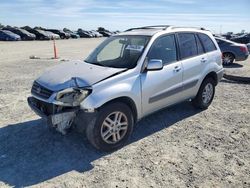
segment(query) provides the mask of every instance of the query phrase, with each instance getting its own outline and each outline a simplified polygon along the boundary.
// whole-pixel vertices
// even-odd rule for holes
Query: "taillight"
[[[240,50],[243,52],[248,52],[248,50],[246,46],[240,46]]]

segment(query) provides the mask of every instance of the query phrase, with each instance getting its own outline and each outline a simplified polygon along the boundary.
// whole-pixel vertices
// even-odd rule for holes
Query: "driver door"
[[[155,71],[145,71],[140,75],[142,91],[142,112],[144,116],[162,108],[177,102],[181,99],[182,86],[182,82],[183,70],[181,62],[177,62],[177,52],[176,48],[175,35],[171,34],[172,35],[167,35],[159,38],[155,41],[151,47],[147,56],[148,62],[151,59],[155,59],[162,60],[163,64],[163,69]]]

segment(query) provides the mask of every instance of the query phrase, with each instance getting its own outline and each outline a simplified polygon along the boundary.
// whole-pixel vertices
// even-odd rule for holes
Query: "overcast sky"
[[[153,25],[162,24],[184,26],[198,26],[205,27],[213,31],[219,33],[221,29],[224,32],[228,31],[239,32],[244,29],[250,33],[250,0],[136,0],[89,0],[0,0],[0,23],[7,25],[22,26],[26,25],[35,26],[40,26],[52,28],[57,28],[61,29],[65,27],[75,30],[80,27],[87,30],[96,29],[99,25],[111,30],[124,30],[131,27],[136,27],[146,25]]]

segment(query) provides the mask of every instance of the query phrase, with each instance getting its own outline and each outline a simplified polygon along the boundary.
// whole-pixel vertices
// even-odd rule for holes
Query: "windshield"
[[[117,68],[130,68],[128,69],[134,68],[137,64],[137,62],[140,57],[150,38],[149,36],[114,36],[107,39],[96,48],[89,56],[85,61],[85,62],[102,66]]]
[[[4,33],[10,35],[14,35],[14,33],[10,31],[6,30],[3,30]]]

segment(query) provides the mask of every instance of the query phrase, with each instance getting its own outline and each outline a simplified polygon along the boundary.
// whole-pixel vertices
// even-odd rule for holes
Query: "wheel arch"
[[[216,72],[212,71],[213,72],[209,72],[204,78],[202,82],[208,78],[212,78],[215,82],[216,86],[218,83],[218,78]]]
[[[120,97],[112,99],[111,100],[106,102],[101,106],[98,109],[103,107],[112,103],[119,102],[126,104],[130,109],[131,109],[134,120],[134,122],[137,122],[138,118],[138,114],[136,105],[134,101],[130,97],[124,96],[122,97]]]
[[[234,53],[235,52],[230,51],[226,51],[221,53],[224,55],[225,54],[232,54],[235,60],[236,56]]]

